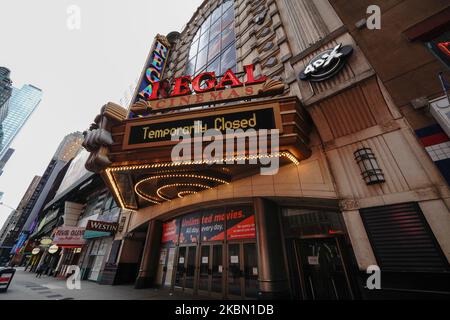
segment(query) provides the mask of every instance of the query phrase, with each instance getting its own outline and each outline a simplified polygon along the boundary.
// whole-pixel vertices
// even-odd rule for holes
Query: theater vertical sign
[[[166,37],[158,34],[154,41],[146,62],[144,70],[142,73],[134,95],[131,104],[132,105],[140,100],[145,100],[152,95],[154,89],[155,83],[159,83],[162,79],[170,50],[170,44]],[[128,118],[133,118],[137,116],[131,112]]]

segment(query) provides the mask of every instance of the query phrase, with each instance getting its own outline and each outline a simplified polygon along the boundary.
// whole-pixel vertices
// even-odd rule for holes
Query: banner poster
[[[221,211],[209,211],[204,213],[202,217],[201,228],[201,241],[220,241],[224,240],[225,236],[225,214]]]
[[[184,216],[181,220],[181,224],[179,240],[179,244],[190,244],[199,242],[200,232],[201,218],[201,214],[195,213],[196,214],[191,214]]]
[[[179,220],[175,219],[174,219],[163,224],[162,238],[161,243],[162,241],[162,246],[167,247],[174,246],[177,244],[178,236],[179,224]]]
[[[256,237],[255,221],[254,212],[252,207],[241,207],[235,208],[227,209],[226,213],[227,225],[227,240],[244,239],[251,239]]]

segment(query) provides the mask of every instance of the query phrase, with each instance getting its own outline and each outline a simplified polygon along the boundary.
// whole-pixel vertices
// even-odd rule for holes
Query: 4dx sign
[[[315,81],[315,82],[327,80],[335,75],[343,68],[348,57],[352,54],[353,50],[352,46],[343,46],[340,44],[333,48],[334,49],[329,49],[321,53],[315,57],[310,61],[306,67],[300,74],[299,79],[306,81]]]

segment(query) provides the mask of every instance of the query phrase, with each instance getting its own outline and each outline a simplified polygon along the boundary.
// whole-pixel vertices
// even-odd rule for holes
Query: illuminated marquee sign
[[[161,81],[164,71],[167,60],[170,50],[170,45],[167,39],[163,36],[157,35],[155,39],[153,44],[145,66],[145,71],[141,77],[139,81],[133,102],[136,102],[147,97],[152,95],[159,85],[159,81]]]
[[[428,42],[427,43],[427,47],[432,51],[434,55],[438,58],[448,67],[450,67],[450,31],[448,31],[436,38]]]
[[[326,80],[334,76],[343,68],[348,57],[352,54],[353,50],[352,46],[343,46],[340,44],[333,48],[334,49],[329,49],[321,53],[312,59],[306,67],[299,75],[300,80],[317,82]]]
[[[171,109],[182,108],[241,100],[268,95],[278,94],[284,92],[284,86],[280,81],[270,80],[265,75],[255,77],[254,72],[254,64],[244,66],[244,77],[242,80],[230,69],[225,72],[221,77],[217,77],[214,72],[204,72],[194,77],[188,76],[184,76],[176,78],[172,81],[164,80],[152,83],[152,90],[141,92],[144,99],[135,104],[131,107],[131,111],[135,114],[145,115],[152,111],[166,110]]]
[[[277,127],[273,108],[265,108],[246,111],[235,112],[227,111],[220,114],[191,118],[186,118],[178,120],[158,122],[152,121],[128,124],[126,130],[126,138],[124,141],[124,149],[144,147],[149,147],[153,145],[160,145],[170,143],[172,135],[189,135],[193,138],[195,133],[202,133],[210,129],[216,129],[225,134],[227,129],[231,129],[235,130],[240,129],[244,130],[251,129],[257,130],[264,129],[276,129]]]

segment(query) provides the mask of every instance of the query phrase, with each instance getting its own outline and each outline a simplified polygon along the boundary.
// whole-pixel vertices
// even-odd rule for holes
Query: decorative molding
[[[334,87],[319,94],[315,95],[308,99],[302,101],[305,106],[310,106],[339,93],[351,87],[356,85],[356,84],[372,77],[376,75],[373,69],[372,69],[360,74],[349,80],[341,83],[337,86]],[[292,64],[292,58],[291,61]]]
[[[358,200],[352,199],[344,199],[340,201],[339,202],[339,206],[342,211],[353,211],[358,210],[360,209],[360,205]]]
[[[82,145],[90,154],[86,162],[85,166],[87,170],[98,173],[107,168],[107,167],[112,164],[108,156],[109,148],[114,142],[111,133],[111,128],[126,119],[127,115],[127,110],[124,108],[114,103],[110,102],[101,108],[100,114],[96,116],[94,122],[87,131],[83,133],[85,137]]]
[[[348,32],[348,28],[344,25],[324,37],[296,55],[291,59],[291,64],[295,64],[302,60],[319,49],[326,44]]]

